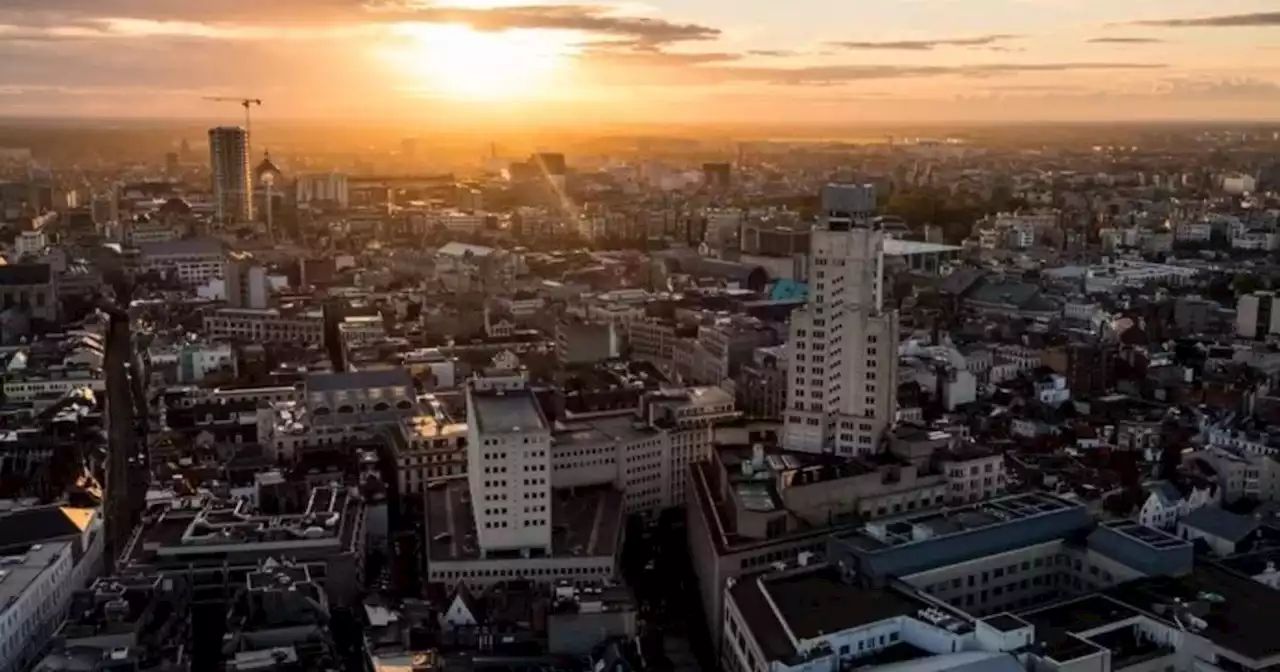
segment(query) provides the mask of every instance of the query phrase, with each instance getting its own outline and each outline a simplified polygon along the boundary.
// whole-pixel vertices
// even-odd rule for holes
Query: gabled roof
[[[96,513],[94,509],[57,506],[42,506],[0,514],[0,549],[23,546],[70,537],[80,534],[87,528]]]
[[[1152,484],[1150,488],[1150,493],[1156,496],[1164,507],[1168,508],[1176,505],[1184,499],[1182,493],[1175,484],[1167,480],[1161,480]]]
[[[1214,506],[1206,506],[1195,510],[1182,518],[1179,523],[1191,528],[1234,543],[1238,543],[1259,527],[1259,522],[1251,517],[1233,513]]]

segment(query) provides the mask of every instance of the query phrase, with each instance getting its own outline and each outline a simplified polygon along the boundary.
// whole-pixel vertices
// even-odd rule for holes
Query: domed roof
[[[268,152],[264,152],[264,157],[262,161],[256,168],[254,172],[256,180],[260,184],[264,175],[271,174],[273,178],[279,178],[284,174],[271,160]]]

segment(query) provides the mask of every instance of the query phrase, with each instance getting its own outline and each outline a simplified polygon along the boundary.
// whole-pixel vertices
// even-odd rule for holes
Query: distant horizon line
[[[668,131],[680,128],[697,129],[868,129],[957,127],[964,128],[986,128],[1004,126],[1032,127],[1036,126],[1087,127],[1104,125],[1139,126],[1222,126],[1227,125],[1280,126],[1280,116],[1270,118],[1225,118],[1129,117],[1086,119],[1055,118],[929,119],[913,121],[871,119],[846,122],[816,121],[644,121],[586,124],[579,119],[541,120],[516,124],[492,121],[444,122],[438,120],[418,122],[403,119],[297,117],[254,119],[253,130],[289,125],[315,126],[350,125],[365,128],[389,128],[404,129],[418,127],[459,132],[474,130],[504,130],[573,129],[578,131],[662,128]],[[184,117],[100,116],[6,114],[0,111],[0,126],[46,127],[134,125],[156,124],[171,127],[176,126],[209,128],[224,127],[243,127],[243,124],[229,123],[225,117]]]

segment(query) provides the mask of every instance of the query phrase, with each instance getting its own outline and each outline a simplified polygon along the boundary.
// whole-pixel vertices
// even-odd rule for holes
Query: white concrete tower
[[[849,455],[875,452],[885,431],[893,426],[897,412],[898,312],[884,309],[883,232],[873,220],[876,193],[871,185],[831,185],[822,191],[822,214],[811,235],[809,262],[809,297],[807,305],[792,314],[789,354],[788,404],[785,416],[784,447],[791,450]]]
[[[213,194],[220,219],[249,223],[253,218],[253,194],[252,173],[250,164],[248,131],[240,127],[217,127],[209,130],[210,162]]]
[[[474,379],[467,386],[468,434],[467,452],[469,488],[479,551],[486,557],[509,552],[527,557],[535,553],[550,555],[552,548],[550,427],[524,377],[515,372],[490,372]]]

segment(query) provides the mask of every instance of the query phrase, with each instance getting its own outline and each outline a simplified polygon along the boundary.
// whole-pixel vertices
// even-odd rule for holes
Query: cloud
[[[1121,44],[1136,45],[1166,43],[1166,41],[1158,38],[1140,37],[1097,37],[1087,40],[1087,43],[1094,44]]]
[[[0,40],[49,40],[106,38],[124,36],[221,39],[278,37],[283,28],[290,37],[330,38],[334,31],[398,23],[463,24],[482,32],[528,29],[576,31],[649,45],[717,39],[721,32],[718,28],[692,23],[680,23],[658,18],[619,14],[614,7],[598,4],[538,4],[480,7],[398,2],[365,3],[354,0],[277,0],[267,3],[245,0],[193,3],[168,0],[4,0],[0,5],[0,28]]]
[[[619,49],[616,43],[596,43],[586,46],[580,55],[596,64],[605,63],[618,66],[661,67],[689,66],[736,61],[742,58],[742,54],[723,52],[674,52],[657,49],[635,48],[628,47]]]
[[[1109,62],[1063,62],[1022,64],[1006,63],[941,66],[917,65],[841,65],[798,67],[752,67],[726,64],[632,72],[626,77],[608,77],[601,83],[622,82],[632,83],[646,79],[653,84],[672,85],[706,85],[738,82],[790,86],[827,86],[854,82],[955,76],[970,78],[992,78],[1007,75],[1034,73],[1082,71],[1141,70],[1165,68],[1164,64]]]
[[[928,40],[865,41],[840,41],[828,43],[834,46],[852,50],[890,50],[913,51],[929,51],[939,47],[955,46],[960,47],[979,47],[990,46],[1000,42],[1017,39],[1024,36],[1012,34],[991,34],[977,37]]]
[[[1177,28],[1188,27],[1273,27],[1280,26],[1280,11],[1239,14],[1201,17],[1135,21],[1130,25]]]
[[[758,49],[754,50],[748,50],[747,55],[766,57],[791,57],[799,55],[799,52],[791,50]]]
[[[619,37],[644,45],[655,45],[686,41],[712,40],[720,37],[721,31],[717,28],[691,23],[677,23],[655,18],[614,15],[607,7],[596,5],[530,5],[484,8],[462,7],[427,7],[396,10],[388,13],[400,20],[430,23],[463,24],[477,30],[496,31],[515,29],[543,29],[575,31]],[[373,12],[385,19],[390,18],[382,12]]]

